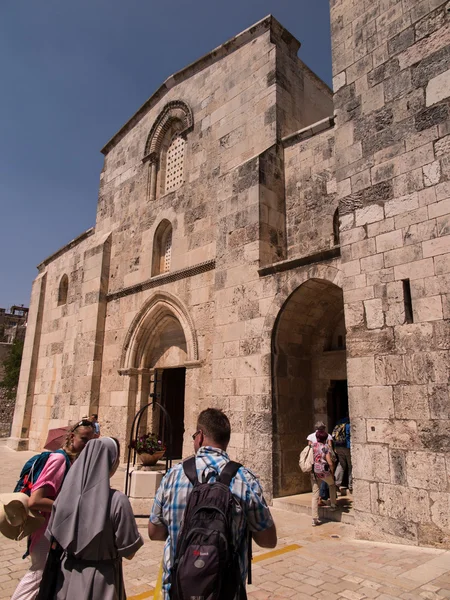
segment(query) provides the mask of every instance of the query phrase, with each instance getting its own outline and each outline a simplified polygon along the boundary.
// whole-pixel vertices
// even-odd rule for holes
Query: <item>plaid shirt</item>
[[[170,470],[163,479],[157,492],[150,517],[150,522],[157,526],[166,526],[168,530],[168,536],[164,549],[164,577],[163,581],[164,599],[168,600],[170,587],[169,578],[188,495],[193,486],[185,475],[181,463]],[[247,574],[247,550],[248,542],[246,534],[246,525],[252,531],[262,531],[272,526],[273,522],[271,515],[263,496],[262,489],[255,475],[245,468],[241,467],[232,481],[230,488],[236,500],[234,509],[233,530],[233,539],[238,550],[240,567],[242,578],[245,583]],[[211,472],[219,474],[230,459],[225,451],[210,447],[201,447],[196,455],[197,474],[200,481]],[[213,475],[209,481],[213,482],[217,478]]]

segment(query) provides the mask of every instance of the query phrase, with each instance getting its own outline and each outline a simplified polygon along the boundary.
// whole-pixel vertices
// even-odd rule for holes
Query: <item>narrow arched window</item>
[[[58,306],[62,305],[67,303],[68,291],[69,284],[68,275],[64,274],[60,282],[58,292]]]
[[[339,208],[337,208],[334,213],[333,218],[333,241],[335,246],[340,244],[340,233],[339,229],[340,225],[339,210]]]
[[[172,246],[172,227],[169,221],[163,220],[159,225],[155,233],[153,245],[152,276],[168,272],[171,268]]]
[[[169,192],[178,188],[184,183],[184,165],[185,141],[181,135],[175,135],[170,144],[167,150],[165,160],[166,160],[165,175],[165,193]]]

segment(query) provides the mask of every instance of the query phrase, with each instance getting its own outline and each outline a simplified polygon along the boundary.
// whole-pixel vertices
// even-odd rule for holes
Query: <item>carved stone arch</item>
[[[342,288],[343,276],[342,271],[330,265],[315,265],[306,271],[293,273],[273,300],[265,319],[261,335],[263,344],[267,345],[267,349],[270,353],[272,336],[274,330],[275,324],[281,309],[290,297],[302,284],[311,279],[322,279]]]
[[[167,103],[154,123],[150,131],[145,147],[144,160],[147,159],[151,161],[156,160],[160,152],[163,141],[168,130],[173,126],[174,122],[179,122],[178,133],[183,135],[188,133],[192,128],[194,123],[192,110],[185,102],[178,100]]]
[[[153,337],[155,330],[159,328],[162,322],[166,322],[170,319],[176,320],[182,328],[186,342],[187,362],[194,363],[199,361],[197,337],[193,321],[185,305],[175,296],[167,292],[159,291],[148,299],[133,320],[126,335],[121,355],[119,373],[123,373],[131,369],[142,368],[141,363],[149,343],[149,337]]]

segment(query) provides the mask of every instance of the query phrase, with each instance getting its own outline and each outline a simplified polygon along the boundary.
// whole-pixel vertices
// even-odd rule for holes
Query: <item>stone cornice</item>
[[[258,275],[263,276],[272,275],[276,273],[291,270],[303,266],[330,260],[340,257],[340,247],[337,246],[328,250],[324,250],[308,256],[290,259],[278,262],[268,266],[258,269]]]
[[[333,128],[335,123],[335,116],[330,116],[296,132],[285,137],[281,141],[284,148],[288,147],[296,143],[303,141],[321,133],[325,131]]]
[[[175,281],[200,274],[211,270],[215,268],[215,260],[213,259],[187,268],[158,275],[138,284],[124,288],[115,292],[109,293],[106,297],[107,302],[109,302],[123,297],[150,289]]]

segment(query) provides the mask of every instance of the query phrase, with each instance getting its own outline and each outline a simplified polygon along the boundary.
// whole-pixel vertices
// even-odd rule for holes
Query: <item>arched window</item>
[[[193,117],[191,109],[183,101],[175,101],[167,104],[156,120],[147,139],[143,161],[149,163],[149,175],[148,184],[149,196],[152,201],[159,196],[179,188],[184,183],[184,165],[186,141],[186,136],[193,126]]]
[[[167,150],[165,158],[165,193],[169,192],[178,188],[184,183],[184,165],[185,141],[183,137],[177,134],[173,138]]]
[[[67,303],[68,290],[69,284],[68,275],[64,274],[60,282],[58,292],[58,306],[62,305]]]
[[[155,233],[153,245],[152,276],[168,272],[171,267],[172,243],[172,226],[168,220],[163,220],[159,225]]]
[[[339,245],[340,243],[340,233],[339,229],[340,225],[339,210],[339,208],[337,208],[334,213],[333,218],[333,241],[335,246]]]

